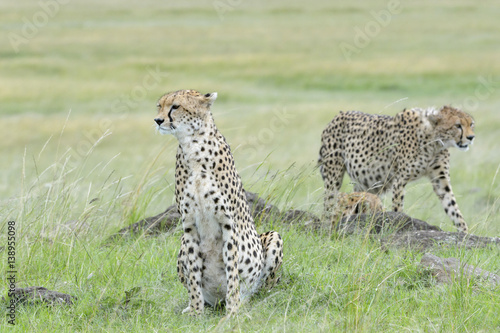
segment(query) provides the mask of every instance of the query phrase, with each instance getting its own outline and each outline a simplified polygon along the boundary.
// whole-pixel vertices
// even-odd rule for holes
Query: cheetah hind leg
[[[260,235],[260,239],[263,247],[264,257],[264,266],[261,275],[261,280],[265,289],[270,289],[279,282],[280,278],[278,274],[282,264],[283,254],[283,241],[281,237],[277,232],[273,231],[269,231]]]

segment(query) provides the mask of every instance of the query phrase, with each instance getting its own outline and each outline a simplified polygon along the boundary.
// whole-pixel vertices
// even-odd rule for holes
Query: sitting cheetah
[[[158,116],[154,119],[161,134],[173,134],[179,142],[176,158],[175,191],[178,209],[181,214],[184,233],[182,237],[177,269],[179,278],[189,292],[189,306],[182,312],[197,315],[203,312],[205,303],[214,306],[221,300],[225,300],[228,313],[237,311],[240,301],[255,293],[262,287],[271,288],[278,280],[277,272],[281,266],[283,254],[283,243],[279,233],[271,231],[258,236],[243,190],[241,180],[236,170],[230,148],[225,139],[216,126],[209,108],[217,98],[217,93],[203,95],[193,90],[181,90],[165,94],[158,100]]]
[[[383,206],[380,198],[376,195],[366,192],[358,192],[348,193],[338,192],[338,199],[337,208],[333,216],[333,223],[335,223],[341,219],[345,217],[347,218],[355,214],[363,214],[374,213],[383,211]]]
[[[434,191],[439,198],[445,211],[453,221],[459,231],[467,232],[468,228],[457,205],[450,182],[449,169],[449,148],[456,147],[465,152],[474,141],[474,121],[471,116],[460,110],[449,106],[445,106],[440,109],[405,109],[394,117],[381,115],[370,115],[356,111],[342,112],[332,120],[322,134],[319,163],[325,186],[325,216],[330,219],[332,209],[335,205],[335,198],[341,186],[343,177],[346,170],[354,184],[354,190],[380,194],[392,189],[393,195],[393,211],[401,211],[403,206],[404,188],[409,182],[426,176],[430,178]]]

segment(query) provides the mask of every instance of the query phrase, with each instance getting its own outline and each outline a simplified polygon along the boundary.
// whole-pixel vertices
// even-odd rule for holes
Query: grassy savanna
[[[500,331],[500,291],[481,281],[459,280],[450,285],[437,285],[426,272],[416,269],[421,253],[398,250],[382,251],[378,242],[364,236],[341,238],[305,233],[299,229],[258,224],[258,231],[277,229],[285,239],[285,254],[282,283],[270,292],[262,292],[242,308],[238,315],[225,321],[223,312],[209,309],[203,317],[194,319],[181,315],[189,296],[176,277],[175,267],[181,229],[156,237],[141,237],[106,243],[107,237],[128,224],[166,209],[174,200],[175,138],[156,135],[153,124],[157,97],[168,91],[189,88],[220,94],[212,110],[217,124],[231,146],[246,189],[258,192],[283,208],[295,207],[321,214],[322,181],[315,167],[321,131],[339,110],[353,109],[392,115],[406,107],[451,104],[470,112],[476,118],[476,142],[468,152],[452,151],[452,185],[461,209],[474,235],[496,236],[500,234],[499,182],[500,72],[498,38],[500,9],[495,1],[400,1],[396,11],[379,23],[372,12],[389,11],[388,1],[254,1],[113,1],[74,1],[51,7],[46,23],[40,18],[44,10],[37,1],[0,2],[1,46],[0,50],[1,152],[0,210],[2,242],[6,242],[8,220],[16,220],[17,235],[16,258],[18,286],[42,286],[78,297],[74,306],[19,305],[14,331],[338,331]],[[454,230],[427,180],[408,185],[405,212],[447,230]],[[452,256],[497,274],[500,270],[499,249],[466,250],[442,249],[433,252],[444,257]],[[6,249],[1,250],[0,270],[7,272]],[[373,29],[361,44],[358,34]],[[341,46],[350,45],[352,53],[346,55]],[[346,176],[343,191],[352,189]],[[6,274],[2,274],[2,287],[7,285]],[[2,320],[0,331],[10,326]],[[38,23],[31,31],[25,25]],[[390,209],[390,194],[384,203]]]

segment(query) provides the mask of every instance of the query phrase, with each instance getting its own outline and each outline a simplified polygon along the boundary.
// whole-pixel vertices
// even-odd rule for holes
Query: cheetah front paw
[[[186,314],[191,317],[196,317],[202,314],[203,311],[202,310],[198,312],[195,311],[189,306],[182,311],[182,314]]]

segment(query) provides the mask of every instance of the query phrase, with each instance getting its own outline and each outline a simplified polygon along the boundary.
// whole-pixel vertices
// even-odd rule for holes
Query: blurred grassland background
[[[30,183],[42,171],[69,155],[80,164],[89,147],[105,132],[110,135],[103,139],[86,160],[83,176],[100,162],[117,177],[129,177],[123,186],[134,189],[156,155],[161,154],[153,166],[154,174],[160,176],[156,186],[165,190],[146,207],[149,214],[160,211],[173,201],[174,138],[156,136],[153,123],[157,98],[165,92],[188,88],[220,94],[212,110],[218,126],[230,143],[245,184],[256,191],[265,192],[269,187],[261,181],[268,171],[288,170],[287,178],[306,173],[308,178],[296,190],[291,202],[295,207],[320,209],[322,182],[315,167],[321,131],[339,110],[356,110],[393,115],[405,107],[451,104],[462,107],[477,119],[477,137],[475,145],[467,152],[452,151],[452,182],[461,208],[470,224],[480,233],[500,232],[498,213],[499,182],[494,180],[500,161],[498,142],[500,87],[499,8],[494,0],[477,3],[470,1],[337,1],[271,1],[142,1],[69,1],[44,9],[35,1],[4,2],[0,3],[3,46],[0,50],[1,175],[0,196],[5,205],[12,205],[12,199],[20,195],[24,150],[26,154],[24,183]],[[435,197],[430,196],[431,186],[425,181],[409,185],[406,206],[409,213],[444,227],[451,226]],[[87,177],[84,182],[100,184],[110,173],[102,172]],[[377,21],[375,13],[390,12],[390,6],[397,8],[396,13]],[[35,33],[23,34],[27,21],[35,24]],[[356,48],[347,58],[341,43]],[[369,37],[359,44],[359,30]],[[45,25],[40,10],[49,14]],[[350,190],[346,176],[344,190]]]
[[[416,269],[420,254],[402,251],[382,252],[378,243],[356,238],[334,239],[273,225],[285,238],[284,282],[273,291],[256,297],[235,320],[220,326],[221,313],[214,311],[196,322],[179,314],[187,302],[187,294],[175,276],[175,261],[181,230],[154,238],[140,238],[103,247],[103,240],[119,229],[146,216],[158,214],[174,202],[175,138],[157,135],[153,121],[158,97],[167,92],[184,88],[220,94],[212,109],[217,125],[230,144],[246,189],[260,193],[283,209],[293,207],[321,214],[323,186],[316,164],[322,130],[341,109],[393,115],[406,107],[455,105],[471,113],[476,121],[476,142],[467,153],[452,149],[451,178],[457,201],[473,233],[490,236],[500,235],[499,129],[500,125],[500,7],[496,0],[392,1],[285,1],[213,0],[191,1],[91,1],[75,0],[55,1],[0,0],[0,233],[5,234],[7,219],[17,220],[19,286],[38,285],[79,296],[78,304],[71,308],[19,307],[17,330],[106,331],[149,331],[161,328],[170,331],[240,330],[245,331],[335,331],[493,331],[499,329],[498,292],[464,280],[449,287],[433,286],[431,278]],[[405,212],[449,231],[455,230],[426,179],[406,186]],[[442,256],[452,256],[498,273],[499,251],[444,251]],[[122,295],[138,286],[143,287],[137,309],[123,306]],[[379,17],[396,3],[397,13]],[[353,190],[347,175],[342,190]],[[390,210],[390,194],[383,203]]]

